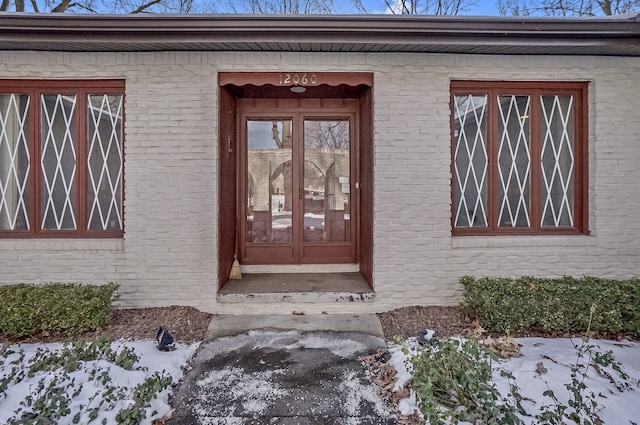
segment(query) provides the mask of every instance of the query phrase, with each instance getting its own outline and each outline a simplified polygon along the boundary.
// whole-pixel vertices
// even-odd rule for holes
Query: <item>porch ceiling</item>
[[[640,56],[640,13],[603,18],[522,18],[449,16],[339,15],[105,15],[39,14],[0,13],[0,50],[125,52],[134,51],[240,51],[313,52],[407,52],[528,55],[581,55]]]

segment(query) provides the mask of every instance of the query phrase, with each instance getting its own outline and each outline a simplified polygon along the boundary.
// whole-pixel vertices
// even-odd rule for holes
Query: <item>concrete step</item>
[[[342,273],[244,273],[242,279],[228,281],[222,289],[217,293],[217,301],[223,303],[334,303],[373,302],[376,295],[359,272],[344,272]]]

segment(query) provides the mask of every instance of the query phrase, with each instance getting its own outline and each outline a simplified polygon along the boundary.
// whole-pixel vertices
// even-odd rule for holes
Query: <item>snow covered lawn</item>
[[[25,344],[0,346],[0,424],[25,423],[34,423],[38,415],[57,418],[53,423],[64,424],[116,424],[135,417],[147,416],[142,423],[151,424],[154,419],[164,417],[172,411],[168,403],[172,383],[176,383],[183,377],[183,368],[194,354],[198,344],[184,345],[177,342],[175,351],[160,352],[153,341],[117,342],[106,341],[95,345],[81,344]]]
[[[568,405],[569,393],[565,385],[571,383],[571,368],[577,364],[582,364],[581,371],[587,363],[586,358],[578,359],[578,351],[574,345],[582,344],[581,339],[553,338],[519,338],[514,340],[521,345],[521,356],[499,361],[493,364],[493,381],[504,398],[510,389],[507,379],[499,373],[501,368],[510,371],[515,379],[522,397],[522,404],[528,415],[519,415],[525,424],[536,424],[540,422],[534,416],[540,413],[540,407],[554,404],[552,399],[542,394],[551,389],[561,404]],[[628,376],[626,380],[620,378],[611,367],[597,368],[592,365],[587,370],[583,395],[587,396],[594,393],[598,415],[604,424],[619,425],[640,423],[640,343],[627,341],[588,340],[588,344],[594,347],[593,351],[603,353],[611,351],[614,357]],[[415,339],[411,339],[400,345],[391,346],[392,357],[390,361],[398,373],[395,390],[399,390],[411,377],[412,368],[408,361],[419,347]],[[418,408],[413,390],[411,396],[400,401],[399,408],[402,414],[410,414]],[[620,392],[607,376],[608,373],[618,385],[627,383],[630,387]]]

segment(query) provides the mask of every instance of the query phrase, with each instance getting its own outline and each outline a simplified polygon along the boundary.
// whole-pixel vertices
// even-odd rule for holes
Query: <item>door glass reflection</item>
[[[350,241],[350,171],[349,148],[349,120],[305,120],[304,127],[304,242],[316,243],[346,241]]]
[[[247,199],[246,236],[247,242],[258,243],[291,243],[292,237],[292,120],[247,120],[247,127]]]

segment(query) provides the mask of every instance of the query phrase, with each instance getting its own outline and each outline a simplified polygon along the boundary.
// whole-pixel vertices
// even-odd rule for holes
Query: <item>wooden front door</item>
[[[306,99],[293,102],[279,99],[239,101],[239,197],[238,213],[240,252],[240,261],[244,264],[301,264],[324,263],[355,263],[357,258],[358,196],[353,196],[359,187],[357,166],[358,108],[357,101],[347,100]]]

